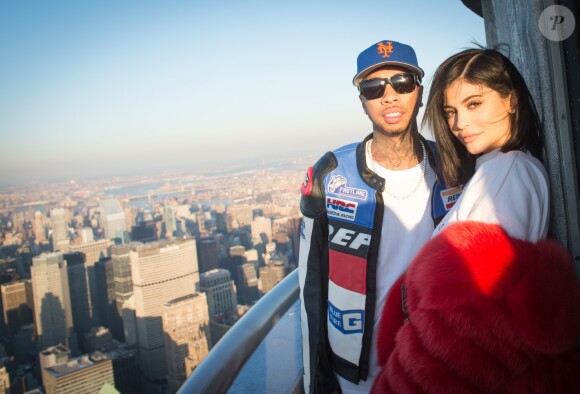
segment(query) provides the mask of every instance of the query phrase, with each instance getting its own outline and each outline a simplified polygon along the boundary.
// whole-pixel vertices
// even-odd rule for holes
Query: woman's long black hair
[[[464,50],[450,57],[439,66],[434,75],[431,85],[423,121],[430,127],[436,139],[441,160],[442,170],[447,186],[457,186],[466,183],[473,174],[475,163],[475,157],[470,154],[462,143],[452,134],[442,108],[445,103],[445,89],[456,80],[462,79],[471,84],[485,86],[498,92],[501,97],[505,98],[512,94],[515,99],[514,106],[515,112],[510,115],[510,135],[501,149],[504,153],[513,150],[527,150],[542,161],[543,135],[537,111],[533,99],[523,78],[517,69],[510,60],[496,49],[477,48]]]

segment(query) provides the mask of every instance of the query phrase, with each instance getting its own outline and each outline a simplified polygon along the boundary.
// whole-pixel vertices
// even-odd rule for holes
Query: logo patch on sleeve
[[[463,189],[462,187],[455,187],[443,190],[440,192],[442,200],[446,210],[449,211],[453,206],[460,196]]]
[[[302,184],[301,187],[301,192],[302,196],[308,196],[311,194],[312,190],[313,169],[313,168],[314,167],[309,167],[306,174]]]

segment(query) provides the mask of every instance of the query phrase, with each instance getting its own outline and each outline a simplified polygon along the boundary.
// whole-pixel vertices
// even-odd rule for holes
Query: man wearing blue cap
[[[299,260],[299,270],[304,371],[304,385],[306,393],[369,392],[378,370],[375,333],[387,294],[392,285],[406,270],[413,257],[430,238],[434,227],[451,206],[441,199],[449,194],[438,181],[442,179],[437,169],[438,158],[433,143],[419,135],[416,118],[422,97],[421,79],[424,75],[412,46],[385,39],[373,45],[358,55],[356,74],[352,82],[358,89],[362,107],[372,123],[373,131],[361,142],[351,144],[327,153],[308,171],[302,187],[301,209],[303,214]]]

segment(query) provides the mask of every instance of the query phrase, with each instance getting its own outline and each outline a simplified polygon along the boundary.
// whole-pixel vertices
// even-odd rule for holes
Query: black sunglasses
[[[386,89],[387,84],[391,85],[397,94],[407,94],[413,92],[416,86],[420,84],[420,79],[415,73],[402,73],[400,74],[395,74],[388,78],[375,78],[361,81],[358,87],[360,93],[365,99],[370,100],[376,99],[382,97]]]

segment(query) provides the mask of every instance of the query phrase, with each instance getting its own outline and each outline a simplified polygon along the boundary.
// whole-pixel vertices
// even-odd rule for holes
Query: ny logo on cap
[[[381,42],[378,45],[378,53],[383,55],[383,58],[388,58],[393,51],[393,49],[392,42],[387,42],[387,45],[386,45]]]

